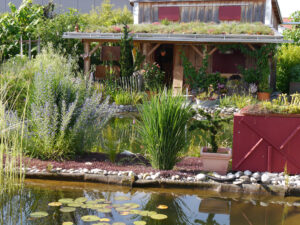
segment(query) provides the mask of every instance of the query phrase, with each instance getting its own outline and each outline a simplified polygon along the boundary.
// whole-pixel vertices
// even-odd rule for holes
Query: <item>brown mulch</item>
[[[25,158],[24,162],[26,166],[30,168],[34,166],[38,169],[42,170],[47,168],[49,165],[53,168],[72,169],[76,170],[82,168],[86,168],[90,170],[95,168],[103,170],[112,171],[132,171],[137,174],[142,173],[158,172],[160,170],[153,169],[150,164],[148,160],[139,154],[134,156],[130,156],[118,155],[115,163],[110,162],[106,154],[100,153],[92,153],[69,161],[56,162],[58,161],[44,161],[37,159]],[[200,158],[194,157],[184,157],[177,163],[173,170],[165,171],[160,171],[162,176],[167,177],[178,174],[178,175],[185,176],[194,175],[200,172],[202,168],[202,163]],[[84,164],[91,161],[92,165]]]

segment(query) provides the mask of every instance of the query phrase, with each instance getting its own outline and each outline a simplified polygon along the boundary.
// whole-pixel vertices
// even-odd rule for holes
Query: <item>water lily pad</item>
[[[121,207],[121,204],[113,204],[112,207],[116,208]]]
[[[134,225],[146,225],[146,222],[144,221],[134,221]]]
[[[101,208],[97,210],[98,212],[105,213],[111,213],[111,209],[105,208]]]
[[[82,205],[82,203],[77,203],[76,202],[68,204],[69,207],[76,207],[74,208],[78,207],[81,207]]]
[[[130,200],[130,198],[126,196],[117,196],[119,197],[115,197],[115,201],[126,201]]]
[[[62,203],[60,202],[52,202],[48,204],[48,206],[57,207],[62,205]]]
[[[87,201],[86,204],[90,205],[94,205],[98,203],[96,200],[89,200],[91,201]]]
[[[123,212],[121,212],[120,215],[125,216],[129,215],[129,212],[127,211]]]
[[[117,211],[120,212],[128,211],[128,208],[124,207],[119,207],[114,209]]]
[[[138,208],[141,206],[139,204],[133,203],[126,203],[123,205],[132,209]]]
[[[109,223],[105,223],[99,222],[101,223],[91,224],[94,225],[111,225]]]
[[[109,222],[111,220],[108,218],[100,218],[100,221],[103,222]]]
[[[149,216],[153,219],[158,220],[163,220],[168,218],[167,215],[161,214],[156,214]]]
[[[73,225],[75,223],[71,222],[63,222],[63,224],[61,225]]]
[[[156,207],[159,209],[168,209],[168,206],[164,205],[160,205]]]
[[[100,221],[100,218],[98,216],[90,215],[85,215],[87,216],[82,216],[81,219],[82,220],[85,222],[91,222]]]
[[[30,217],[35,218],[40,218],[45,217],[49,215],[47,212],[43,212],[42,211],[38,212],[34,212],[30,214]]]
[[[139,214],[139,215],[144,216],[148,216],[149,211],[141,211]]]
[[[79,203],[83,203],[87,201],[87,198],[83,197],[78,197],[80,198],[76,198],[74,201],[74,202]]]
[[[101,202],[105,202],[107,200],[103,199],[97,199],[94,201]]]
[[[59,199],[58,201],[63,204],[66,204],[73,203],[73,199],[71,198],[62,198],[64,199]]]
[[[148,216],[152,217],[150,216],[155,215],[158,213],[154,211],[150,211],[149,213],[148,211]]]
[[[66,213],[73,212],[77,209],[73,207],[62,207],[64,208],[60,208],[60,211]]]
[[[85,208],[89,208],[89,205],[82,204],[81,207],[82,208],[87,209]]]
[[[125,223],[121,222],[116,222],[111,225],[127,225]]]

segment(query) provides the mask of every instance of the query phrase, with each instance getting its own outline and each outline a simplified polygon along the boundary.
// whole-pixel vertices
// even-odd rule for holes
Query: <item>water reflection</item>
[[[102,218],[110,218],[110,225],[114,222],[123,222],[126,224],[132,224],[137,220],[142,220],[146,221],[148,225],[173,225],[177,224],[188,225],[195,225],[199,224],[204,225],[294,225],[299,224],[300,218],[300,207],[295,206],[294,202],[299,201],[299,199],[293,198],[288,199],[278,198],[273,199],[250,198],[246,199],[239,196],[215,196],[210,193],[206,193],[195,190],[151,189],[131,189],[122,187],[94,184],[73,183],[49,181],[42,181],[28,180],[25,187],[21,193],[17,193],[11,200],[2,205],[1,217],[3,220],[2,224],[21,224],[38,225],[43,224],[56,225],[60,225],[64,222],[71,221],[78,225],[88,224],[82,221],[81,217],[85,215],[96,215]],[[143,216],[135,214],[123,216],[113,208],[110,213],[101,213],[95,210],[89,209],[77,208],[75,212],[69,213],[63,213],[59,211],[59,207],[48,207],[49,202],[57,201],[62,198],[77,198],[80,197],[85,197],[90,200],[101,199],[105,199],[113,204],[134,203],[140,204],[140,210],[154,211],[169,216],[165,221],[154,220],[147,216]],[[45,211],[49,213],[48,217],[37,219],[30,218],[30,213],[38,211]],[[130,198],[130,201],[119,201],[115,198],[119,196],[126,196]],[[157,209],[157,205],[167,205],[169,209]]]

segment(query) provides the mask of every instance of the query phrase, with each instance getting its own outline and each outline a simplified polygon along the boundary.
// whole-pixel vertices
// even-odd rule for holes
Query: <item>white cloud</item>
[[[300,0],[278,0],[282,16],[283,17],[288,17],[294,12],[300,10]]]

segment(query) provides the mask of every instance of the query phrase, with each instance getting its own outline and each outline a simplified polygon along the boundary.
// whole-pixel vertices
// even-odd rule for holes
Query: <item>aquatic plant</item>
[[[186,129],[187,123],[191,116],[191,106],[185,104],[185,99],[180,96],[172,96],[172,93],[162,93],[152,97],[149,102],[144,103],[140,108],[139,111],[141,115],[141,121],[138,123],[139,127],[139,131],[141,138],[141,142],[149,156],[149,159],[153,167],[164,170],[168,170],[172,169],[177,161],[178,161],[179,153],[184,150],[188,143],[188,139],[186,133]]]

